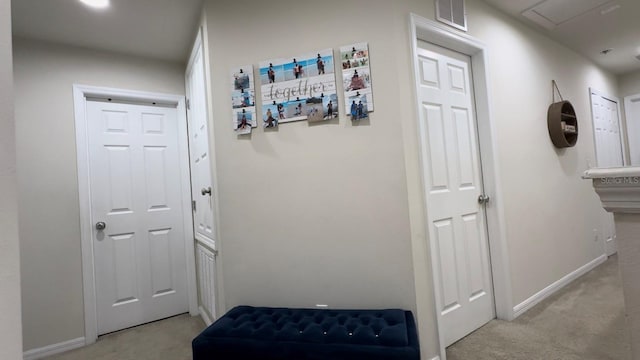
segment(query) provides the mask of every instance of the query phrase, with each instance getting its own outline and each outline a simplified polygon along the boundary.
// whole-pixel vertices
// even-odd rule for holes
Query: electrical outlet
[[[599,238],[598,230],[597,229],[593,229],[593,236],[594,242],[598,242]]]

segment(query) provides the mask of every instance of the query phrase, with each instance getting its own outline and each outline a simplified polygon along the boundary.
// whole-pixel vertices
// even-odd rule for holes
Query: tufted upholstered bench
[[[415,322],[411,312],[398,309],[380,310],[344,310],[275,308],[241,306],[235,307],[196,337],[192,342],[193,360],[238,360],[245,359],[268,360],[321,360],[392,360],[396,359],[419,360],[419,347]]]

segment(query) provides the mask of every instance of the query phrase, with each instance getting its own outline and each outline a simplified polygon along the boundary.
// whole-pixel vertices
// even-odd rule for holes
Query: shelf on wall
[[[553,103],[548,110],[548,128],[550,136],[555,147],[562,148],[572,147],[577,143],[578,133],[578,126],[577,117],[574,109],[571,103],[563,100],[563,101]]]

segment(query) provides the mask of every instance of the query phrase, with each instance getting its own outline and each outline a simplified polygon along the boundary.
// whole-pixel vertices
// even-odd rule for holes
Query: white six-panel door
[[[188,70],[186,76],[188,104],[187,114],[188,118],[191,170],[192,196],[194,204],[194,230],[196,239],[206,244],[215,250],[215,240],[213,190],[213,184],[211,180],[211,157],[208,138],[207,110],[203,52],[201,42],[197,42],[195,47],[191,65]]]
[[[596,154],[597,158],[597,167],[620,167],[624,165],[623,158],[623,150],[617,102],[607,98],[591,90],[591,98],[593,122],[594,126]]]
[[[432,257],[437,280],[436,287],[439,322],[446,347],[483,325],[495,317],[488,239],[485,222],[484,206],[477,201],[483,193],[481,167],[476,129],[470,60],[467,56],[424,42],[419,42],[418,57],[420,84],[419,94],[420,108],[420,130],[427,211],[427,219]]]
[[[596,157],[596,166],[600,168],[611,167],[619,167],[624,166],[624,160],[621,129],[618,110],[618,102],[607,97],[591,89],[592,118],[593,122]],[[603,212],[600,219],[605,248],[605,252],[610,256],[617,252],[615,229],[613,214]]]
[[[104,222],[104,229],[94,226],[93,233],[98,329],[98,335],[189,311],[186,281],[185,248],[179,162],[177,110],[173,108],[116,103],[96,100],[87,102],[91,204],[91,217],[95,223]]]
[[[624,98],[627,132],[626,130],[629,150],[629,166],[640,166],[640,94],[634,94]]]

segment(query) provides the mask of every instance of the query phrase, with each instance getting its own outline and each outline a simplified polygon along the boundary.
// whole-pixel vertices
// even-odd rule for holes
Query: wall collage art
[[[251,134],[252,128],[257,126],[255,106],[255,96],[253,70],[252,65],[246,65],[232,70],[232,111],[233,127],[239,135]]]
[[[341,47],[340,50],[345,98],[345,109],[352,121],[368,118],[368,113],[374,110],[369,62],[369,52],[367,43],[361,43],[352,45]]]
[[[254,79],[252,65],[232,69],[232,81],[233,127],[238,135],[248,135],[260,122],[265,129],[276,129],[280,124],[297,121],[320,122],[339,118],[341,108],[353,122],[368,117],[368,113],[373,111],[373,101],[369,63],[369,52],[367,42],[340,47],[339,65],[342,69],[342,78],[344,86],[344,106],[340,107],[336,83],[335,62],[333,49],[327,49],[291,57],[266,60],[259,63],[259,71],[257,81],[260,85],[261,95],[261,106],[260,115],[256,112]]]

